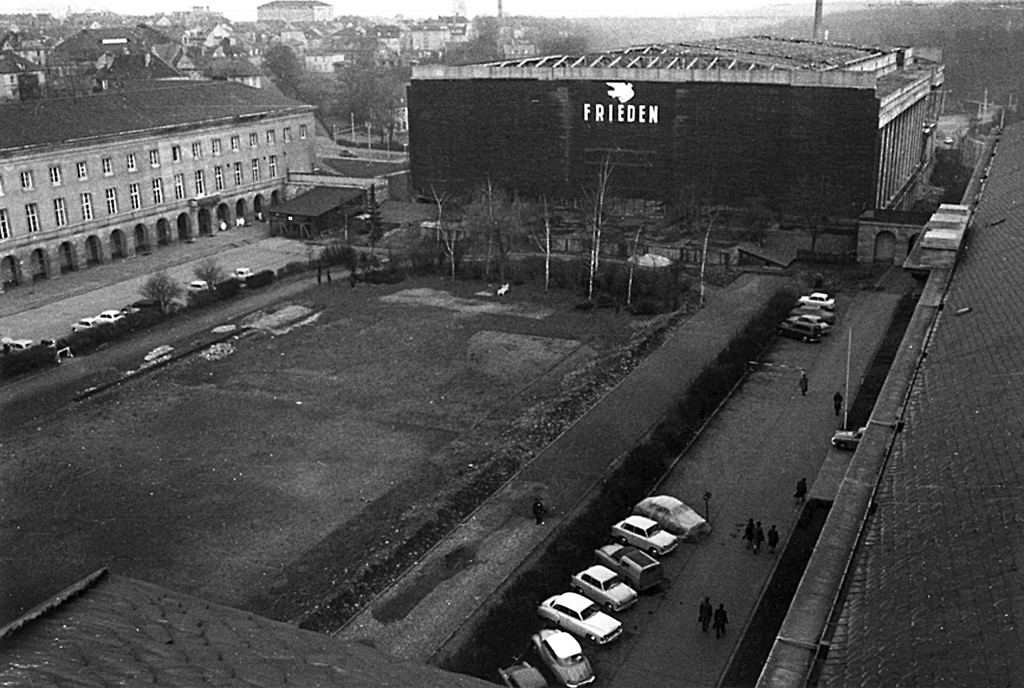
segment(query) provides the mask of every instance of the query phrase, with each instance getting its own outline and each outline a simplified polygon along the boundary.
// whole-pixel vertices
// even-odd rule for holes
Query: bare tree
[[[152,275],[145,281],[140,289],[140,294],[145,298],[158,302],[163,313],[167,313],[173,303],[183,295],[185,290],[181,284],[172,278],[166,272],[162,271]]]
[[[529,235],[544,254],[545,258],[545,272],[544,289],[546,294],[548,292],[550,283],[550,269],[552,249],[551,248],[551,219],[546,197],[542,198],[543,209],[542,211],[544,232],[542,236],[533,231],[529,232]]]
[[[717,218],[717,211],[713,211],[708,220],[706,230],[704,235],[703,244],[700,273],[699,298],[699,307],[703,308],[705,300],[705,273],[707,253],[710,235]]]
[[[456,252],[458,235],[456,229],[446,224],[444,217],[444,207],[451,197],[445,192],[439,193],[432,185],[431,190],[437,210],[437,217],[435,230],[438,241],[442,243],[445,253],[449,260],[450,266],[450,275],[453,282],[455,280],[456,260]]]
[[[606,201],[609,181],[613,168],[610,160],[611,156],[610,151],[605,157],[598,171],[598,178],[596,187],[592,189],[584,187],[583,192],[586,200],[584,220],[590,239],[590,259],[589,272],[588,299],[592,299],[595,278],[599,265],[601,239],[606,217]]]
[[[211,288],[224,279],[225,273],[224,269],[220,266],[215,256],[208,256],[202,260],[193,267],[193,273],[197,279],[207,282]]]
[[[629,262],[630,264],[628,276],[627,299],[627,305],[631,305],[632,290],[633,284],[634,272],[637,262],[639,256],[637,255],[640,236],[643,228],[642,223],[637,229],[632,246],[630,258]]]
[[[486,257],[487,279],[490,280],[492,264],[497,253],[498,276],[499,282],[505,282],[508,257],[510,250],[513,231],[518,226],[517,209],[510,203],[506,192],[493,184],[492,180],[488,177],[487,181],[476,190],[473,201],[465,208],[465,224],[478,228],[484,233],[487,239],[487,253]]]

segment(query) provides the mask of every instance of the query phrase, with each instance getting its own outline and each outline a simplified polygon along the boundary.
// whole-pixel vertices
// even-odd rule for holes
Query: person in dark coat
[[[759,550],[765,539],[765,534],[761,524],[761,522],[757,522],[754,529],[753,538],[753,552],[756,556],[759,552]]]
[[[717,639],[725,635],[728,622],[727,612],[724,608],[724,604],[720,603],[719,607],[714,613],[713,627],[714,627]]]
[[[753,541],[754,535],[755,526],[753,518],[750,518],[745,526],[744,531],[743,538],[746,542],[747,549],[751,549]]]
[[[833,400],[834,404],[835,415],[839,416],[842,409],[843,401],[843,397],[841,393],[837,391],[834,396]]]
[[[710,624],[712,620],[713,610],[709,597],[705,597],[700,604],[698,617],[701,626],[702,632],[707,633]]]
[[[317,279],[318,285],[322,283],[322,268],[319,264],[317,267]]]
[[[805,371],[801,370],[801,374],[799,382],[799,388],[801,392],[802,396],[805,396],[808,390],[809,382]]]
[[[536,525],[541,525],[544,521],[544,517],[546,513],[546,508],[540,498],[536,498],[533,504],[532,510],[535,517]]]
[[[801,478],[797,484],[794,498],[801,504],[805,502],[808,488],[806,478]]]
[[[331,277],[331,272],[329,267],[327,267],[326,270],[326,278],[327,284],[331,284],[332,276]]]
[[[769,554],[774,555],[776,551],[776,548],[779,542],[779,534],[774,523],[770,528],[767,534],[767,541]]]

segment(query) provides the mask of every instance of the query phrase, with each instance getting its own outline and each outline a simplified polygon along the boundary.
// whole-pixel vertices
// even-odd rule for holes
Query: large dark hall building
[[[428,198],[434,192],[465,193],[486,179],[529,197],[578,198],[595,185],[605,160],[610,165],[609,191],[614,197],[672,204],[683,198],[738,207],[755,199],[782,212],[852,218],[870,209],[907,209],[913,203],[916,183],[931,154],[928,139],[934,120],[931,94],[943,84],[943,66],[910,48],[875,48],[757,36],[687,44],[651,45],[583,55],[555,55],[457,67],[431,65],[415,67],[408,94],[411,168],[414,187]]]

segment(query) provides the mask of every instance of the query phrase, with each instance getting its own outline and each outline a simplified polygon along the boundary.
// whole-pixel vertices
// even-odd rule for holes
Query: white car
[[[114,323],[123,320],[125,316],[121,311],[113,310],[105,310],[95,317],[96,319],[103,324]]]
[[[646,517],[655,521],[670,533],[678,536],[681,540],[695,542],[710,534],[711,530],[710,524],[694,510],[677,498],[667,495],[655,495],[642,500],[633,508],[633,514]]]
[[[801,296],[799,299],[799,304],[804,305],[809,305],[829,310],[833,310],[835,306],[835,300],[827,294],[822,292],[815,292],[808,295]]]
[[[839,449],[850,450],[856,450],[866,430],[866,426],[853,430],[844,430],[840,429],[835,432],[831,441],[832,445]]]
[[[606,644],[618,638],[622,631],[621,623],[612,617],[600,611],[594,602],[577,593],[567,592],[547,598],[538,608],[538,614],[561,628],[599,644]]]
[[[571,586],[574,590],[601,605],[610,612],[618,612],[627,609],[637,602],[638,596],[636,591],[622,581],[616,573],[601,565],[594,565],[572,576]]]
[[[29,349],[34,345],[34,341],[29,339],[14,339],[7,337],[2,337],[0,340],[0,348],[10,351],[23,351]]]
[[[244,283],[248,278],[254,275],[254,271],[250,268],[246,267],[239,267],[241,268],[236,268],[232,275],[233,278],[240,281]]]
[[[835,313],[818,307],[801,304],[790,311],[788,317],[793,317],[803,315],[811,315],[817,317],[830,326],[835,324],[836,320]]]
[[[595,679],[592,668],[577,640],[569,634],[561,630],[543,629],[531,637],[531,643],[543,663],[547,666],[560,682],[569,688],[574,688],[592,683]]]
[[[786,319],[790,322],[801,322],[818,326],[820,330],[821,335],[830,335],[831,325],[823,320],[820,316],[808,314],[799,314],[801,315],[791,316]]]
[[[94,328],[102,324],[98,317],[87,317],[80,320],[72,325],[72,332],[78,332]]]
[[[612,539],[624,544],[630,544],[649,553],[654,556],[663,556],[673,551],[678,544],[678,537],[666,531],[654,520],[638,515],[632,515],[614,525],[611,530]]]
[[[187,287],[190,292],[199,292],[206,291],[210,290],[210,286],[208,282],[204,280],[195,280],[190,282]]]

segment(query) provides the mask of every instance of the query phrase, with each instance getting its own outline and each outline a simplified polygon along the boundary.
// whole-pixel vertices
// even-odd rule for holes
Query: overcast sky
[[[813,14],[813,0],[797,3],[772,0],[646,0],[634,3],[617,0],[563,0],[557,3],[546,0],[503,0],[504,14],[509,15],[531,15],[555,17],[633,16],[658,17],[729,14],[736,12],[764,13],[765,6],[777,5],[807,4]],[[165,0],[159,3],[141,3],[136,0],[8,0],[2,0],[0,12],[48,12],[62,17],[69,10],[104,9],[126,14],[142,14],[186,10],[194,6],[208,7],[236,21],[256,20],[256,6],[269,0]],[[392,17],[400,14],[410,18],[424,18],[452,14],[455,0],[374,0],[361,5],[350,2],[328,2],[335,7],[335,14],[351,14],[359,16]],[[497,0],[462,0],[468,16],[497,14]]]

